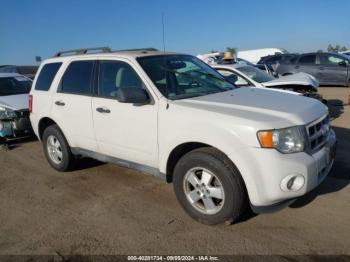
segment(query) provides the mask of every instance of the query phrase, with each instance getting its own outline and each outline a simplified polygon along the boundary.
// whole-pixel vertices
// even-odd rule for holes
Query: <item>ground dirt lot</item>
[[[350,254],[350,165],[350,106],[341,106],[341,100],[347,101],[350,89],[344,88],[321,88],[321,93],[334,104],[331,111],[335,118],[332,122],[338,137],[338,153],[333,171],[320,187],[297,201],[290,207],[276,213],[255,216],[251,215],[245,217],[243,221],[235,225],[206,226],[198,223],[187,216],[176,201],[171,184],[167,185],[159,179],[112,165],[86,160],[82,162],[78,171],[62,174],[51,169],[45,159],[39,141],[30,141],[14,144],[10,152],[0,152],[0,254],[165,254],[346,254]]]

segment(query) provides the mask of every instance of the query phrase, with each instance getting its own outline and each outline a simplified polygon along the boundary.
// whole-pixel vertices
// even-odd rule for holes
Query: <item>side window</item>
[[[305,55],[301,57],[300,56],[299,63],[302,64],[308,64],[313,65],[311,64],[316,64],[316,55]]]
[[[320,62],[323,66],[324,65],[339,66],[339,63],[346,63],[346,60],[339,56],[333,55],[321,55],[320,58]]]
[[[92,80],[93,70],[94,61],[75,61],[70,64],[66,70],[63,76],[61,84],[61,92],[66,93],[76,94],[87,95],[91,94],[91,84]]]
[[[99,90],[98,95],[101,97],[112,97],[112,98],[117,96],[117,90],[120,88],[127,88],[132,87],[136,88],[145,89],[143,82],[133,68],[128,64],[124,62],[118,61],[100,61],[99,74]]]
[[[296,63],[296,62],[298,58],[299,57],[294,57],[288,60],[286,60],[286,63],[291,63],[292,64]]]
[[[224,79],[226,79],[232,83],[238,86],[247,86],[249,85],[248,81],[243,78],[237,74],[231,71],[222,69],[218,69],[218,72],[226,78]]]
[[[49,90],[53,80],[60,67],[62,63],[50,63],[44,65],[40,72],[34,89],[36,90],[47,91]]]
[[[281,60],[281,56],[276,56],[272,57],[266,60],[265,63],[267,64],[271,64],[276,63],[276,62]]]

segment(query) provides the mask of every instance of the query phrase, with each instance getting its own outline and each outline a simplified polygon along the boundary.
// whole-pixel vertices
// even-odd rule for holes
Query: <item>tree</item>
[[[347,51],[347,48],[344,46],[341,47],[338,43],[334,48],[331,44],[329,44],[327,49],[329,53],[330,52],[336,52]]]
[[[340,50],[342,52],[349,50],[346,48],[348,47],[343,46]]]

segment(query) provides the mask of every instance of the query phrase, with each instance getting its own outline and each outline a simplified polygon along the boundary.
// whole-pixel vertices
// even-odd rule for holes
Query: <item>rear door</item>
[[[296,65],[295,66],[295,71],[298,72],[303,72],[312,75],[318,79],[319,79],[319,66],[316,62],[316,58],[317,58],[316,54],[306,54],[301,56],[300,57]]]
[[[320,54],[319,57],[320,57],[319,62],[320,60],[320,79],[323,84],[336,85],[345,85],[347,84],[348,76],[348,61],[342,57],[338,55],[334,54]]]
[[[93,151],[97,151],[97,145],[93,129],[92,113],[91,108],[92,96],[92,87],[93,73],[96,60],[90,58],[85,60],[71,61],[65,70],[59,84],[57,92],[54,94],[52,102],[52,113],[55,120],[61,128],[71,147],[79,147]]]

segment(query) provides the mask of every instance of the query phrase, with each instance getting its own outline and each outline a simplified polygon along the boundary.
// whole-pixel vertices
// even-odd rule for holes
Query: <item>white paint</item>
[[[56,76],[49,92],[31,90],[34,111],[31,115],[31,121],[35,132],[38,136],[38,125],[40,120],[45,117],[51,118],[59,125],[71,146],[91,150],[156,168],[165,173],[169,156],[176,147],[184,143],[197,142],[207,144],[220,150],[228,156],[237,167],[245,182],[251,203],[258,206],[262,206],[303,195],[318,185],[317,175],[320,158],[327,154],[327,149],[322,149],[313,156],[306,153],[282,154],[273,149],[261,149],[257,137],[257,131],[303,125],[313,122],[328,113],[327,108],[317,100],[260,88],[241,88],[221,93],[174,101],[168,100],[161,94],[136,61],[137,57],[163,54],[159,52],[119,52],[114,53],[74,56],[74,60],[87,59],[100,59],[121,60],[130,64],[139,75],[152,97],[153,103],[148,105],[136,106],[129,104],[122,104],[115,100],[56,93],[61,76],[73,57],[54,58],[44,61],[38,71],[40,73],[42,66],[49,62],[62,62],[63,65]],[[305,177],[307,186],[295,192],[283,192],[279,186],[283,178],[292,173],[298,173]],[[111,115],[97,114],[94,110],[98,107],[105,107],[111,110]],[[57,108],[53,103],[57,100],[63,100],[68,106],[66,111]],[[34,87],[38,76],[34,79]]]

